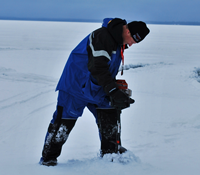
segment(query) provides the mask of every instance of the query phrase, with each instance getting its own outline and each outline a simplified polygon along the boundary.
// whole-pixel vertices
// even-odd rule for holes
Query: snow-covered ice
[[[124,76],[118,75],[119,79],[125,78],[133,92],[133,97],[136,102],[128,109],[123,111],[121,118],[122,122],[122,143],[129,151],[125,154],[120,156],[110,155],[106,157],[102,159],[98,157],[100,144],[98,133],[94,118],[87,109],[76,124],[63,148],[62,154],[58,159],[58,167],[46,167],[38,164],[40,158],[46,132],[56,106],[57,92],[54,91],[67,59],[72,49],[89,33],[99,27],[101,23],[49,22],[9,21],[0,21],[0,111],[0,175],[19,175],[23,174],[36,175],[44,175],[66,174],[75,175],[80,174],[95,175],[109,174],[122,175],[147,175],[199,175],[200,171],[200,110],[199,106],[200,102],[200,32],[200,26],[154,25],[148,25],[151,31],[150,35],[142,42],[133,46],[125,52],[125,67]],[[115,160],[110,163],[110,156]]]

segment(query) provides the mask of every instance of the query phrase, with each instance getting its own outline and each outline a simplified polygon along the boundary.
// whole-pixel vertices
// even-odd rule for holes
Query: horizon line
[[[63,19],[59,18],[60,19],[48,18],[26,18],[10,17],[0,17],[0,20],[11,20],[28,21],[46,21],[51,22],[49,21],[56,22],[92,22],[90,23],[98,22],[102,23],[102,19],[77,19],[67,18]],[[147,21],[149,20],[145,21],[145,23],[150,24],[160,24],[165,25],[163,24],[170,25],[200,25],[200,22],[192,22],[176,21]]]

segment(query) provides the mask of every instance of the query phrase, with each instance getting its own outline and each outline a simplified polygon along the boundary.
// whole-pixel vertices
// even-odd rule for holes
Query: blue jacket
[[[115,78],[118,72],[119,67],[121,62],[121,47],[122,41],[121,37],[122,27],[127,21],[116,18],[114,19],[105,18],[101,28],[96,30],[84,38],[76,47],[71,53],[68,59],[60,79],[57,86],[56,90],[61,90],[87,102],[99,105],[100,106],[105,103],[105,99],[107,95],[104,88],[107,84],[115,82]],[[118,24],[118,29],[115,23],[120,23],[120,28]],[[108,25],[110,25],[110,29],[108,29]]]

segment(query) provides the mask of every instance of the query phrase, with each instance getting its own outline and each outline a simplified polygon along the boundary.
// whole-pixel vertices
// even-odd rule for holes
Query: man
[[[128,23],[124,20],[117,18],[111,19],[105,18],[102,27],[96,30],[83,39],[71,53],[66,64],[61,77],[56,88],[59,92],[58,96],[57,109],[54,113],[47,132],[40,162],[40,164],[48,166],[53,166],[57,164],[57,158],[60,154],[61,150],[77,120],[77,118],[81,116],[85,107],[87,107],[93,114],[96,119],[97,124],[99,128],[101,143],[101,157],[108,153],[122,153],[127,150],[121,146],[120,135],[118,127],[121,110],[130,106],[130,104],[134,102],[124,91],[120,90],[116,82],[116,76],[123,57],[123,51],[130,46],[143,40],[149,32],[149,30],[144,22],[139,21],[135,21]]]

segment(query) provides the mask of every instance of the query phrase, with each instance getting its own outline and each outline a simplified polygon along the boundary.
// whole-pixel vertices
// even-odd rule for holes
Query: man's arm
[[[87,49],[88,53],[88,68],[91,73],[91,74],[96,80],[98,84],[99,85],[103,87],[106,92],[105,87],[109,85],[111,89],[112,88],[116,88],[117,86],[115,82],[116,81],[115,78],[114,79],[109,71],[109,67],[108,62],[110,61],[112,52],[115,44],[112,39],[111,36],[109,36],[106,28],[100,28],[92,33],[90,36],[90,44]]]

